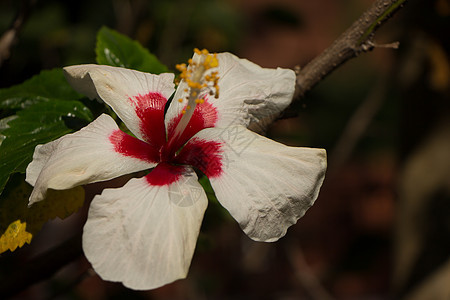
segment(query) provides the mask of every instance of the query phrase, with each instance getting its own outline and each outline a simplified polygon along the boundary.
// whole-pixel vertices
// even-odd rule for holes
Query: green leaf
[[[10,175],[16,172],[25,172],[27,165],[31,162],[34,149],[38,144],[44,144],[85,125],[92,120],[92,115],[88,108],[78,101],[69,101],[47,100],[49,101],[37,103],[17,113],[17,117],[8,122],[8,128],[4,129],[1,133],[4,137],[3,141],[0,146],[0,192],[2,191]]]
[[[28,208],[28,199],[32,191],[32,187],[24,181],[24,175],[20,174],[15,174],[9,181],[4,192],[0,197],[0,254],[8,250],[13,251],[18,247],[22,247],[26,243],[30,243],[32,238],[42,227],[47,221],[57,217],[63,219],[69,216],[78,210],[83,205],[84,199],[84,189],[80,186],[72,189],[60,191],[49,190],[45,199]]]
[[[21,84],[10,87],[11,88],[0,89],[0,109],[9,110],[15,110],[27,108],[36,103],[47,101],[52,99],[69,100],[77,100],[82,98],[83,96],[74,91],[67,82],[63,74],[62,69],[55,69],[51,70],[45,70],[26,81]]]
[[[96,59],[98,64],[129,68],[149,73],[158,74],[169,71],[167,67],[160,62],[155,56],[137,42],[117,32],[106,27],[102,27],[99,31],[97,36],[96,55]]]

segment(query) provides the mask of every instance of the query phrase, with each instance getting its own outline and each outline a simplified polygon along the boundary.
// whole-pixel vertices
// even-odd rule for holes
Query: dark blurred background
[[[269,136],[288,145],[327,148],[329,160],[329,170],[317,202],[298,223],[290,228],[286,237],[275,243],[256,243],[247,238],[227,212],[217,205],[211,204],[207,212],[188,278],[153,291],[135,292],[102,280],[90,271],[88,262],[81,256],[63,268],[54,276],[21,292],[16,299],[450,299],[450,36],[450,0],[412,0],[377,32],[374,40],[379,44],[400,41],[400,49],[380,48],[351,60],[325,79],[292,108],[297,116],[279,121],[270,129]],[[266,67],[287,67],[303,66],[322,51],[372,4],[369,0],[114,0],[23,1],[2,0],[0,4],[0,35],[9,28],[19,12],[25,16],[18,38],[0,67],[0,89],[19,83],[46,69],[74,64],[95,63],[95,36],[100,27],[105,25],[137,40],[170,67],[187,60],[195,46],[217,52],[229,51]],[[81,212],[64,221],[55,220],[47,224],[31,245],[0,256],[2,276],[80,231],[87,206]]]

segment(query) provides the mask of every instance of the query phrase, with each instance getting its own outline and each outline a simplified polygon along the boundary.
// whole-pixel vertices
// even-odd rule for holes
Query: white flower
[[[271,242],[284,236],[288,227],[294,224],[315,201],[324,177],[326,166],[326,154],[324,149],[289,147],[254,133],[261,132],[290,104],[294,92],[295,76],[293,71],[285,69],[265,69],[228,53],[213,55],[198,51],[188,68],[183,67],[183,78],[168,109],[164,112],[168,99],[174,93],[173,74],[156,75],[120,68],[95,65],[80,65],[65,68],[67,79],[76,90],[92,98],[99,98],[108,104],[136,137],[128,135],[121,131],[109,115],[103,114],[85,128],[44,145],[37,146],[33,158],[27,169],[27,181],[34,186],[29,204],[44,200],[47,189],[68,189],[78,185],[107,180],[136,171],[151,170],[147,176],[132,179],[121,188],[106,189],[92,201],[83,235],[83,250],[96,272],[105,280],[122,282],[125,286],[135,289],[153,289],[186,276],[193,254],[208,199],[197,179],[195,169],[204,173],[209,179],[219,201],[239,223],[244,232],[253,240]]]

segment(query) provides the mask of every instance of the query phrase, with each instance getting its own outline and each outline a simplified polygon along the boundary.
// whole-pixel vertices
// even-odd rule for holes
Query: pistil
[[[186,64],[180,64],[175,67],[181,72],[180,78],[187,83],[187,88],[184,90],[189,94],[184,98],[177,99],[181,103],[188,101],[185,107],[182,111],[182,116],[175,128],[174,133],[169,142],[169,148],[182,134],[188,125],[197,105],[201,105],[205,100],[201,97],[201,93],[207,90],[210,95],[214,95],[218,99],[219,92],[218,81],[219,79],[217,71],[209,72],[207,71],[218,66],[218,60],[216,54],[211,54],[205,49],[202,50],[194,49],[195,53],[199,55],[199,59],[195,62],[191,59],[188,61],[189,65],[187,68]]]

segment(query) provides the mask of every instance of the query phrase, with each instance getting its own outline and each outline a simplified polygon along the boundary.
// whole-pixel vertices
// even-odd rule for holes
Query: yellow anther
[[[181,98],[177,100],[179,101],[178,102],[182,103],[183,101],[183,99]]]
[[[186,69],[186,64],[182,63],[183,64],[178,64],[176,65],[176,69],[182,72]]]
[[[186,80],[187,83],[189,87],[191,87],[193,89],[200,89],[204,87],[204,84],[198,83],[200,82],[195,82],[188,80]]]
[[[197,98],[195,101],[196,104],[200,104],[204,103],[204,99],[200,98]]]
[[[212,55],[208,54],[207,55],[205,59],[203,64],[204,64],[205,69],[208,69],[213,68],[218,66],[218,61],[217,56],[216,54]]]
[[[184,116],[185,112],[186,114],[186,110],[183,109],[181,112]]]
[[[187,105],[186,108],[186,110],[190,110],[191,108],[191,106]]]

